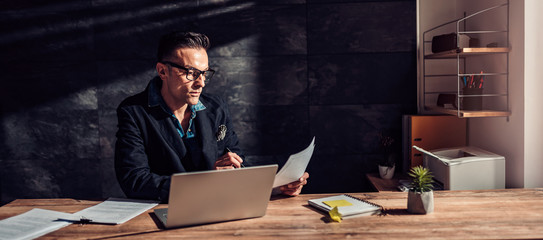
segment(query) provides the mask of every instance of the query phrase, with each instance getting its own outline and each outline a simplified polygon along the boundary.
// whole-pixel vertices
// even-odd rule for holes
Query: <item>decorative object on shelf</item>
[[[420,166],[416,166],[411,169],[408,175],[413,178],[408,194],[407,211],[411,213],[420,214],[426,214],[434,212],[433,183],[433,177],[431,173],[427,168]]]
[[[392,148],[393,142],[394,144],[394,139],[389,136],[385,136],[382,132],[379,134],[380,140],[380,145],[383,150],[383,154],[378,163],[379,173],[381,178],[386,179],[391,179],[394,175],[395,170],[396,156],[393,151]]]
[[[438,96],[437,102],[437,106],[446,109],[457,109],[457,98],[456,94],[450,94],[440,93]]]
[[[470,47],[469,42],[470,44],[470,38],[468,35],[464,34],[456,34],[455,32],[453,33],[446,34],[435,36],[432,38],[432,42],[431,44],[433,53],[437,53],[445,51],[455,50],[458,48]]]
[[[483,92],[483,86],[485,78],[483,71],[478,75],[474,75],[464,76],[461,81],[461,85],[463,86],[462,91],[462,95],[464,95],[462,101],[462,110],[473,110],[478,111],[482,110]]]
[[[430,28],[422,29],[422,37],[419,42],[422,46],[419,51],[422,56],[418,64],[422,72],[420,80],[420,109],[419,114],[430,113],[439,113],[455,115],[461,118],[482,117],[509,117],[511,113],[509,107],[509,53],[511,49],[509,45],[509,1],[497,5],[486,7],[458,19],[454,19]],[[428,25],[429,21],[436,21],[434,17],[419,14],[418,24],[421,26]],[[485,73],[473,71],[478,68],[484,69]],[[460,80],[460,83],[451,82],[456,78]],[[486,88],[482,89],[484,80]],[[446,35],[442,33],[452,31]],[[453,95],[456,99],[452,103]],[[469,20],[470,24],[466,24]]]

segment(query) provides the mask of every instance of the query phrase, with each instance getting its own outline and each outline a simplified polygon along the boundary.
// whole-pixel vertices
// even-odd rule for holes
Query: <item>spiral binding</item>
[[[368,201],[363,199],[358,198],[348,194],[343,194],[346,196],[355,200],[356,200],[369,204],[373,206],[378,207],[382,209],[383,209],[383,207],[379,205]]]

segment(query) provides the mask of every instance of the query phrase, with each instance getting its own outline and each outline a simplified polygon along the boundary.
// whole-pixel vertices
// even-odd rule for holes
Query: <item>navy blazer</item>
[[[183,140],[176,129],[175,124],[170,115],[159,105],[150,105],[150,88],[152,83],[160,89],[162,81],[157,77],[150,82],[145,91],[124,100],[117,109],[118,123],[117,141],[115,147],[115,169],[118,180],[122,189],[128,198],[152,199],[167,203],[169,194],[171,175],[187,171],[183,165],[181,159],[188,156]],[[194,121],[196,134],[202,151],[202,158],[199,164],[201,170],[211,170],[219,156],[223,155],[227,148],[244,158],[241,150],[238,146],[238,138],[233,129],[229,112],[226,104],[221,98],[202,94],[199,99],[207,109],[197,112]],[[216,134],[220,125],[225,125],[227,129],[226,135],[223,140],[217,141]]]

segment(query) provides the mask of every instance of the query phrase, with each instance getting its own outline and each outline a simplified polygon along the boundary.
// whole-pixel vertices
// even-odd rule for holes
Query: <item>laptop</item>
[[[278,166],[274,164],[261,166],[231,169],[172,174],[168,208],[156,209],[154,211],[158,219],[163,223],[165,228],[171,228],[242,219],[260,217],[265,215],[270,197],[275,176]]]

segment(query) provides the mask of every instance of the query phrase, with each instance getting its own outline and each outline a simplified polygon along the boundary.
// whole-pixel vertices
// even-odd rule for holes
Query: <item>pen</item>
[[[229,152],[234,153],[227,147],[226,146],[226,150]],[[242,164],[244,163],[240,163],[241,167],[243,168],[246,167]]]
[[[81,216],[80,219],[79,223],[82,225],[84,224],[88,224],[92,222],[92,220],[87,218],[83,216]]]
[[[480,82],[479,87],[477,88],[482,88],[483,87],[483,83],[485,76],[483,75],[483,71],[481,71]]]

